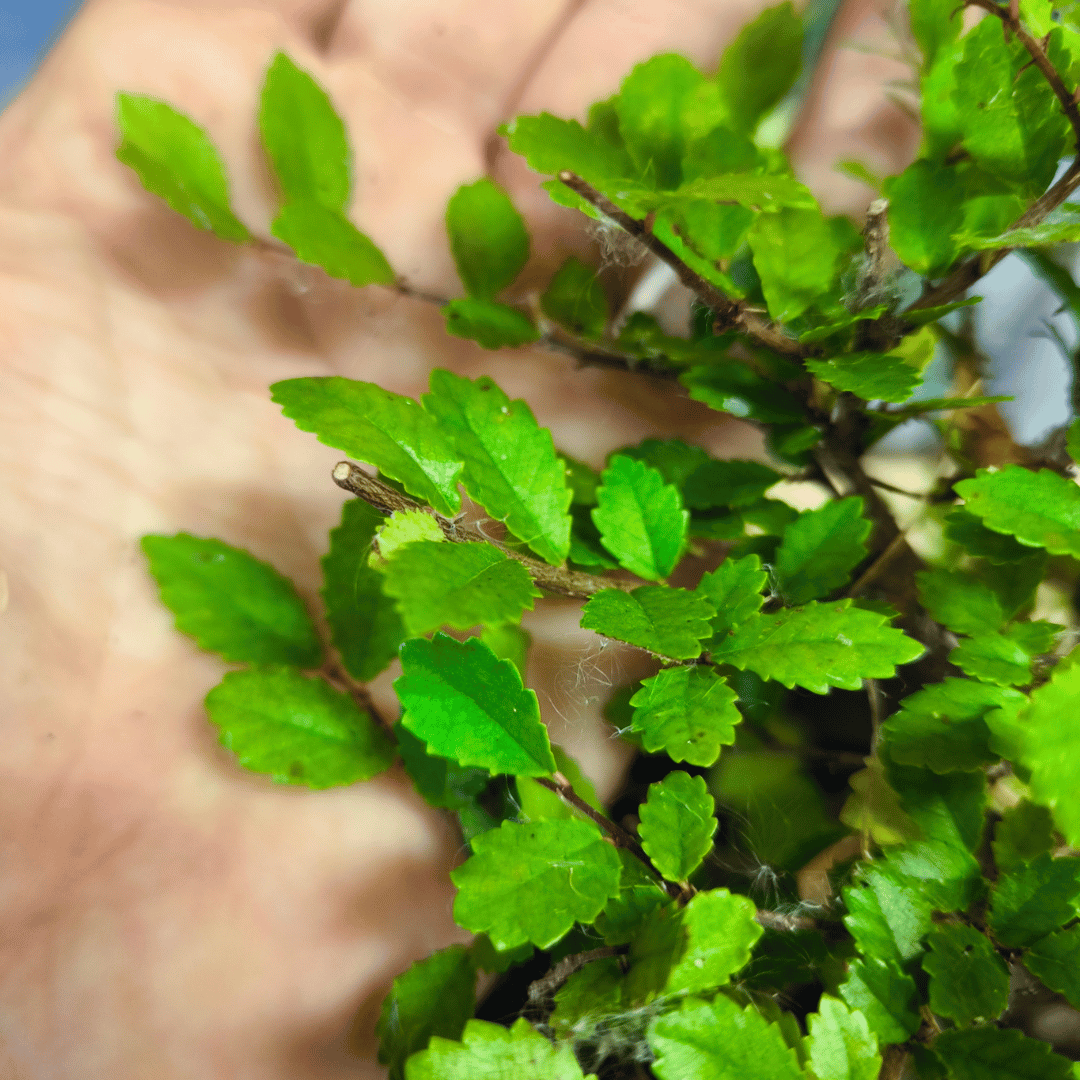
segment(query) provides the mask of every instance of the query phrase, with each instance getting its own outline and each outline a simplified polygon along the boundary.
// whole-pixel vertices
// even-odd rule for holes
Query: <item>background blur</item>
[[[0,108],[4,107],[33,73],[41,59],[70,18],[81,5],[81,0],[0,0]]]

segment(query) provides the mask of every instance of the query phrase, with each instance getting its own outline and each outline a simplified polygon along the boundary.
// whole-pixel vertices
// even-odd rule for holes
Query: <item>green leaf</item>
[[[917,1031],[921,1022],[917,1009],[918,992],[914,980],[902,971],[895,961],[870,957],[849,964],[847,980],[839,986],[839,993],[850,1008],[861,1011],[882,1044],[903,1042]]]
[[[761,568],[761,561],[757,555],[748,555],[740,559],[727,559],[715,570],[703,575],[695,591],[713,605],[717,613],[711,621],[714,642],[719,643],[730,630],[758,613],[764,602],[762,591],[768,583],[768,573]]]
[[[808,1045],[810,1064],[817,1080],[877,1080],[882,1065],[876,1035],[870,1030],[865,1016],[858,1010],[849,1011],[840,1000],[825,994],[819,1000],[817,1013],[807,1017],[809,1032]]]
[[[486,934],[475,935],[470,951],[477,969],[494,974],[501,974],[530,958],[535,951],[534,946],[528,943],[508,951],[499,951],[494,948]]]
[[[983,525],[981,519],[962,508],[957,508],[948,514],[944,522],[944,532],[947,539],[962,546],[969,555],[984,558],[996,566],[1028,558],[1031,554],[1031,548],[1019,543],[1011,536],[992,531]]]
[[[999,234],[988,236],[966,231],[961,232],[952,237],[955,243],[973,251],[990,250],[999,248],[1036,247],[1077,241],[1080,237],[1080,216],[1062,212],[1052,215],[1033,227],[1009,229]]]
[[[894,845],[920,833],[918,828],[903,808],[897,792],[890,786],[880,757],[875,756],[866,759],[867,767],[854,773],[849,779],[851,793],[840,811],[839,820],[851,829],[870,836],[879,845]]]
[[[320,678],[307,678],[293,668],[258,668],[231,672],[206,696],[206,707],[212,723],[219,729],[221,745],[234,752],[243,768],[271,776],[274,782],[300,784],[316,789],[346,785],[371,778],[387,769],[394,759],[392,743],[358,707],[349,695],[335,690]]]
[[[270,565],[241,550],[214,539],[202,539],[183,532],[173,536],[147,535],[140,540],[164,604],[173,612],[177,629],[193,637],[199,646],[231,662],[278,663],[313,668],[322,664],[322,649],[315,628],[293,584]]]
[[[487,349],[517,348],[539,340],[541,333],[525,313],[501,303],[485,299],[468,297],[451,300],[442,309],[446,331],[452,335],[476,342]]]
[[[820,379],[839,390],[850,392],[863,399],[900,403],[906,401],[922,381],[920,373],[901,356],[869,352],[857,352],[825,360],[810,359],[806,361],[807,368]]]
[[[321,593],[333,642],[347,671],[360,682],[368,682],[385,669],[397,655],[398,647],[406,635],[392,598],[382,592],[383,575],[368,565],[368,558],[375,532],[385,521],[384,516],[360,498],[343,503],[341,524],[330,532],[330,548],[322,560],[323,584]]]
[[[487,769],[460,766],[455,762],[427,752],[427,745],[399,721],[393,728],[404,767],[412,781],[416,790],[429,805],[454,810],[465,808],[483,791],[491,779],[491,775]]]
[[[717,76],[717,82],[728,110],[730,121],[738,131],[752,132],[761,118],[779,103],[792,86],[802,67],[803,26],[790,1],[764,10],[756,19],[744,26],[736,38],[724,51]]]
[[[944,570],[928,570],[915,575],[920,601],[934,619],[954,632],[964,634],[976,634],[1000,627],[1005,620],[998,595],[991,589],[963,572]]]
[[[1080,487],[1046,468],[1036,472],[1011,464],[997,471],[979,469],[975,478],[958,482],[956,489],[968,512],[980,518],[987,529],[1014,536],[1020,543],[1030,547],[1043,547],[1052,554],[1080,555]]]
[[[920,658],[924,647],[888,624],[886,616],[854,607],[848,599],[826,604],[811,602],[804,607],[751,617],[711,645],[711,658],[777,681],[790,688],[797,685],[824,695],[830,686],[851,690],[859,689],[863,678],[892,678],[897,666]]]
[[[658,881],[642,864],[639,860],[624,849],[619,849],[618,853],[622,867],[618,894],[609,901],[595,923],[595,929],[602,935],[605,945],[628,944],[638,932],[646,918],[658,907],[668,901],[668,897]]]
[[[474,637],[461,643],[440,632],[429,641],[422,638],[405,641],[400,653],[404,674],[393,683],[406,712],[402,722],[429,745],[433,752],[462,764],[480,766],[494,773],[543,777],[555,771],[556,766],[534,692],[525,688],[512,661],[497,659],[490,648]]]
[[[459,276],[468,294],[476,299],[491,300],[514,281],[528,260],[529,238],[524,222],[505,191],[491,179],[485,177],[472,184],[459,187],[447,204],[446,225],[452,252]]]
[[[592,1033],[593,1025],[602,1024],[606,1015],[621,1012],[622,972],[618,957],[607,957],[588,964],[581,970],[573,973],[554,996],[555,1008],[547,1022],[559,1035],[583,1042]]]
[[[117,95],[117,118],[122,140],[116,152],[117,159],[135,171],[146,190],[160,197],[199,228],[214,232],[219,238],[242,243],[250,240],[250,233],[229,207],[228,184],[221,158],[206,132],[189,118],[173,109],[166,103],[146,96],[121,93]]]
[[[673,485],[681,490],[698,468],[711,461],[708,452],[701,448],[678,439],[663,440],[647,438],[635,446],[621,448],[609,456],[609,460],[617,454],[643,463],[658,471],[667,483]]]
[[[930,412],[950,411],[962,409],[977,408],[1013,400],[1010,395],[925,399],[909,403],[901,408],[889,411],[887,415],[891,418],[905,418],[924,415]]]
[[[600,482],[599,476],[589,465],[560,452],[559,457],[565,466],[568,485],[572,492],[572,505],[590,507],[596,505],[596,491]]]
[[[1006,686],[1024,686],[1031,682],[1031,670],[1032,656],[1007,630],[1005,634],[989,633],[977,635],[963,641],[949,655],[949,661],[973,678],[989,683]]]
[[[581,820],[550,820],[521,824],[505,820],[500,827],[473,839],[473,856],[450,875],[459,891],[454,904],[454,921],[474,932],[486,932],[497,949],[505,950],[529,941],[544,950],[562,937],[577,922],[591,924],[600,913],[609,897],[617,896],[621,865],[615,848],[604,841],[595,825]]]
[[[568,1041],[555,1046],[544,1036],[533,1029],[527,1020],[520,1018],[509,1028],[481,1020],[470,1020],[465,1026],[461,1042],[454,1042],[434,1036],[427,1048],[408,1060],[405,1072],[406,1080],[508,1080],[514,1078],[533,1080],[585,1080]]]
[[[885,179],[883,191],[889,200],[888,218],[890,243],[903,263],[918,273],[932,277],[942,276],[957,258],[960,250],[952,236],[962,228],[964,191],[956,170],[951,167],[919,159],[898,176]]]
[[[1024,965],[1050,989],[1065,996],[1074,1008],[1080,1008],[1080,924],[1047,936],[1035,943],[1024,956]]]
[[[1067,429],[1066,450],[1074,462],[1080,461],[1080,418],[1076,418],[1069,425]]]
[[[872,319],[876,320],[888,310],[888,305],[880,304],[873,307],[854,312],[847,312],[830,318],[828,323],[800,333],[798,337],[800,344],[812,344],[829,339],[865,320]],[[838,165],[837,171],[848,171]],[[869,182],[861,177],[855,177],[865,182]]]
[[[661,586],[642,586],[628,593],[618,589],[603,590],[591,597],[584,607],[580,625],[604,636],[632,644],[658,655],[674,659],[693,659],[700,655],[703,641],[712,633],[708,620],[714,613],[708,601],[689,591]]]
[[[704,510],[722,507],[747,507],[759,502],[767,490],[783,478],[778,472],[756,461],[742,460],[725,461],[709,461],[696,468],[686,479],[683,494],[686,505],[694,510]]]
[[[499,130],[507,138],[511,151],[525,157],[530,167],[540,174],[555,175],[568,169],[594,185],[603,185],[606,180],[630,176],[633,172],[633,165],[625,148],[606,139],[596,129],[586,129],[577,120],[565,120],[544,112],[536,116],[519,116]]]
[[[391,285],[396,277],[381,250],[342,213],[313,200],[287,202],[271,225],[271,233],[290,247],[302,262],[321,267],[329,276],[349,281],[355,288],[372,284]]]
[[[1008,1002],[1009,986],[1009,972],[1004,962],[984,935],[972,927],[958,923],[937,925],[928,936],[929,952],[923,957],[922,966],[930,979],[929,990],[931,1010],[937,1015],[950,1018],[962,1026],[968,1026],[977,1020],[992,1021],[1004,1011]]]
[[[271,385],[272,398],[301,430],[315,433],[321,441],[377,468],[382,474],[401,483],[406,490],[444,514],[453,515],[460,511],[460,498],[457,488],[463,464],[451,439],[413,399],[389,392],[374,384],[337,377],[318,377],[287,380]]]
[[[650,785],[646,801],[639,808],[641,845],[658,870],[670,881],[681,882],[689,877],[712,848],[712,839],[718,824],[715,814],[715,803],[702,778],[676,769],[659,782]]]
[[[678,1011],[664,1014],[653,1020],[648,1029],[648,1042],[656,1057],[651,1070],[662,1080],[746,1080],[751,1077],[772,1080],[801,1080],[804,1076],[794,1052],[786,1044],[779,1028],[767,1022],[752,1005],[744,1009],[725,996],[719,994],[710,1002],[695,998],[685,1000]]]
[[[392,513],[375,537],[375,544],[368,561],[371,566],[379,570],[385,570],[388,561],[402,547],[420,541],[439,543],[446,543],[446,538],[436,519],[427,510],[400,510]]]
[[[482,543],[449,543],[421,541],[401,546],[388,561],[384,588],[387,595],[395,598],[408,636],[420,636],[445,625],[464,630],[477,624],[517,623],[524,610],[533,610],[533,599],[541,595],[524,566],[490,545]]]
[[[1000,872],[1011,871],[1042,854],[1053,850],[1055,843],[1052,817],[1046,808],[1025,799],[1007,811],[998,823],[994,834],[993,849],[994,858]]]
[[[351,184],[351,155],[343,123],[326,94],[309,73],[302,70],[283,52],[277,52],[270,66],[262,90],[259,119],[261,138],[287,202],[313,201],[335,211],[344,211],[349,199]]]
[[[892,960],[901,966],[923,952],[922,940],[932,926],[932,907],[922,894],[919,883],[871,862],[862,867],[854,883],[843,890],[843,898],[848,911],[843,920],[863,957]]]
[[[980,1027],[968,1030],[945,1031],[934,1041],[934,1050],[948,1067],[950,1080],[986,1080],[990,1076],[996,1080],[1073,1080],[1074,1075],[1070,1062],[1065,1058],[1055,1054],[1048,1043],[1028,1037],[1013,1028]]]
[[[453,945],[415,963],[405,972],[397,977],[382,1005],[375,1032],[380,1038],[378,1061],[388,1067],[390,1080],[403,1080],[405,1064],[409,1056],[425,1048],[433,1036],[454,1040],[459,1039],[475,1008],[476,970],[468,949],[461,945]]]
[[[1030,862],[1017,867],[1000,877],[993,888],[988,925],[999,942],[1010,947],[1030,945],[1076,917],[1075,902],[1080,895],[1080,859],[1066,857],[1056,858],[1045,852]]]
[[[572,495],[566,480],[565,466],[556,455],[549,430],[539,427],[529,407],[521,400],[512,401],[486,376],[471,381],[436,368],[431,374],[431,392],[423,397],[424,407],[446,436],[452,439],[465,464],[462,478],[468,492],[494,518],[504,521],[509,529],[543,559],[554,565],[561,564],[569,552],[571,520],[567,512]]]
[[[689,392],[690,398],[702,402],[714,410],[725,412],[740,419],[747,419],[769,424],[804,423],[804,410],[796,397],[776,384],[757,375],[748,365],[733,360],[720,364],[712,364],[694,367],[679,377],[679,381]]]
[[[582,816],[582,812],[565,801],[556,793],[542,786],[529,777],[517,777],[515,783],[520,811],[517,819],[528,822],[543,819],[569,819]],[[558,746],[552,744],[552,751],[558,770],[571,784],[575,792],[590,806],[602,813],[603,809],[592,784],[582,772],[577,762]]]
[[[820,509],[803,512],[785,531],[775,559],[775,571],[780,591],[789,604],[797,605],[824,596],[848,582],[851,572],[867,555],[866,541],[872,529],[871,523],[862,516],[864,505],[861,496],[826,502]]]
[[[668,668],[644,682],[629,703],[634,706],[633,730],[641,735],[643,747],[649,752],[663,751],[676,762],[686,761],[692,765],[705,766],[713,764],[719,756],[721,747],[735,742],[735,726],[743,719],[736,705],[739,696],[711,668],[694,665]]]
[[[540,308],[546,316],[577,336],[589,339],[601,338],[607,327],[609,316],[608,303],[597,271],[571,255],[561,266],[540,298]]]
[[[508,659],[515,665],[524,682],[526,675],[528,652],[532,639],[529,632],[516,625],[505,623],[483,627],[480,638],[500,660]]]
[[[1008,709],[1014,717],[1027,699],[1017,691],[954,678],[946,678],[942,682],[928,685],[905,699],[899,711],[888,718],[881,729],[881,737],[889,758],[901,764],[927,767],[938,773],[976,769],[998,760],[999,755],[989,748],[990,732],[985,721],[987,715],[997,709]]]
[[[952,0],[909,0],[909,10],[911,31],[923,54],[923,71],[929,70],[933,63],[939,50],[956,40],[962,29],[962,20],[954,5],[950,6]]]
[[[689,513],[683,509],[679,489],[665,482],[659,471],[631,458],[616,454],[601,475],[602,484],[597,490],[598,505],[592,512],[592,519],[598,530],[604,547],[616,557],[622,567],[648,580],[660,580],[672,572],[685,546]]]

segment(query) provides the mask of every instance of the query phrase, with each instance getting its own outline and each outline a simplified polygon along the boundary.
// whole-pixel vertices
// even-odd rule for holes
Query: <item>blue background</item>
[[[32,73],[71,16],[80,7],[80,0],[0,0],[0,109],[9,102]]]

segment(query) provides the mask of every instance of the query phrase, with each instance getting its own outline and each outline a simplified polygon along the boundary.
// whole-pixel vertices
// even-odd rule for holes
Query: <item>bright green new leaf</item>
[[[351,155],[343,123],[326,94],[309,73],[302,70],[283,52],[278,52],[270,65],[262,91],[259,120],[262,141],[287,202],[313,201],[335,211],[344,211],[349,199],[351,184]]]
[[[117,95],[117,119],[122,138],[116,157],[135,171],[146,190],[158,196],[200,228],[214,232],[220,238],[241,243],[250,240],[250,233],[230,208],[227,180],[221,158],[206,132],[189,118],[173,109],[167,103],[146,96],[121,93]]]
[[[529,253],[529,236],[522,218],[504,190],[489,178],[482,178],[474,183],[460,187],[450,199],[446,211],[446,225],[451,248],[460,279],[471,297],[490,300],[513,282],[527,262]]]
[[[909,663],[922,656],[924,646],[888,625],[888,619],[881,614],[853,607],[849,599],[826,603],[812,602],[801,608],[784,610],[768,615],[757,614],[738,625],[724,637],[714,641],[710,650],[714,661],[729,663],[742,670],[751,670],[763,678],[775,680],[792,689],[796,684],[819,694],[827,693],[830,686],[851,690],[859,690],[863,678],[892,678],[897,665]]]
[[[843,890],[844,903],[849,911],[843,920],[863,956],[895,960],[901,967],[922,952],[922,940],[931,927],[933,909],[922,893],[919,882],[905,877],[888,868],[871,863],[864,865],[853,884]]]
[[[1005,619],[997,594],[987,586],[960,571],[928,570],[915,575],[920,601],[934,619],[954,632],[964,634],[978,634],[999,628]]]
[[[1025,686],[1032,680],[1031,669],[1032,655],[1007,632],[979,634],[963,641],[949,655],[949,661],[974,679],[1003,686]]]
[[[865,1016],[858,1010],[849,1010],[841,1001],[824,993],[818,1002],[818,1012],[807,1017],[809,1032],[808,1045],[810,1064],[817,1080],[877,1080],[881,1067],[877,1036],[870,1030]]]
[[[584,607],[580,625],[604,636],[632,644],[658,655],[674,659],[693,659],[701,654],[703,640],[709,637],[712,631],[708,621],[715,611],[708,601],[689,591],[661,586],[642,586],[628,593],[618,589],[603,590],[591,597]]]
[[[505,950],[529,941],[544,950],[562,937],[577,922],[592,924],[610,897],[617,896],[621,866],[615,847],[605,842],[595,824],[579,820],[550,820],[521,824],[509,821],[473,840],[473,856],[450,875],[459,891],[454,904],[454,920],[470,931],[487,933],[497,949]]]
[[[1001,872],[1011,872],[1044,853],[1052,851],[1056,845],[1052,816],[1046,808],[1025,799],[1004,813],[1002,820],[998,822],[994,833],[993,850],[995,862]]]
[[[807,359],[806,366],[813,374],[838,390],[850,392],[865,400],[880,400],[893,403],[905,402],[922,382],[919,372],[901,356],[869,352],[857,352],[825,360]]]
[[[668,774],[662,781],[650,785],[646,801],[639,808],[639,834],[643,848],[659,871],[670,881],[683,882],[696,869],[712,847],[712,839],[718,824],[715,814],[715,803],[702,777],[677,770]]]
[[[376,1030],[380,1040],[378,1062],[389,1067],[389,1080],[403,1080],[406,1060],[413,1054],[424,1049],[433,1036],[453,1040],[459,1039],[475,1008],[476,969],[467,947],[460,945],[453,945],[415,963],[395,980],[389,993],[383,1002]]]
[[[362,682],[370,681],[390,664],[406,634],[392,598],[383,593],[383,575],[368,564],[374,535],[386,519],[363,499],[353,499],[343,504],[341,524],[330,532],[330,547],[322,562],[323,579],[322,596],[333,643],[350,675]],[[425,519],[435,524],[431,516],[424,514]]]
[[[685,505],[695,510],[705,510],[723,507],[748,507],[758,502],[769,488],[784,478],[776,471],[758,462],[746,460],[731,460],[727,461],[709,461],[699,466],[687,477],[683,490]]]
[[[577,336],[590,339],[602,337],[607,326],[609,316],[608,303],[596,270],[571,255],[561,266],[540,298],[540,307],[545,315]]]
[[[744,26],[736,38],[724,51],[716,79],[727,109],[730,123],[739,131],[752,132],[760,119],[784,97],[799,74],[802,64],[803,26],[791,3],[786,2],[765,10],[753,21]]]
[[[725,412],[738,418],[759,421],[763,423],[800,423],[804,421],[804,411],[797,398],[779,385],[761,377],[747,365],[736,361],[728,361],[721,364],[712,364],[694,367],[679,377],[679,381],[689,392],[691,398],[702,402],[715,410]]]
[[[984,934],[969,926],[959,923],[947,923],[935,927],[928,936],[929,952],[924,955],[922,965],[929,978],[930,1007],[935,1014],[954,1020],[961,1026],[968,1026],[979,1020],[990,1022],[1003,1012],[1008,1002],[1009,986],[1009,970]]]
[[[206,696],[206,708],[211,720],[219,730],[221,744],[235,753],[242,767],[271,776],[274,782],[300,784],[317,789],[351,784],[382,773],[394,760],[393,744],[347,694],[335,690],[320,678],[308,678],[293,668],[257,668],[231,672]]]
[[[946,538],[962,547],[970,555],[987,559],[993,565],[1002,565],[1031,557],[1031,548],[1019,543],[1011,536],[992,531],[984,526],[980,518],[962,508],[956,508],[945,518],[944,529]]]
[[[1037,941],[1024,955],[1024,965],[1050,989],[1063,994],[1074,1008],[1080,1008],[1080,923]]]
[[[401,548],[407,545],[421,541],[440,543],[446,542],[446,537],[434,516],[424,510],[400,510],[393,513],[375,536],[375,546],[369,559],[370,565],[379,570],[385,569],[387,561]]]
[[[954,168],[920,159],[912,164],[901,175],[885,180],[884,192],[889,201],[888,219],[890,243],[903,262],[918,273],[930,276],[942,276],[959,255],[959,249],[952,237],[963,225],[963,187]]]
[[[947,1031],[938,1036],[934,1043],[934,1050],[947,1067],[950,1080],[1040,1080],[1074,1080],[1075,1075],[1068,1059],[1055,1054],[1048,1043],[1025,1036],[1014,1028],[979,1027],[974,1029]]]
[[[374,384],[338,377],[318,377],[287,380],[271,385],[272,398],[301,430],[315,433],[320,441],[374,466],[386,476],[401,483],[409,493],[431,504],[437,510],[450,516],[460,511],[460,496],[457,489],[463,462],[450,436],[412,399],[387,391]]]
[[[420,638],[406,641],[400,652],[404,674],[393,684],[406,712],[403,722],[436,753],[465,765],[481,766],[495,773],[541,777],[555,771],[556,765],[534,691],[526,689],[517,670],[509,660],[498,660],[490,648],[474,637],[460,643],[439,631],[430,641]]]
[[[426,1049],[411,1057],[405,1067],[405,1080],[547,1080],[585,1080],[568,1041],[556,1047],[521,1017],[509,1028],[485,1021],[471,1019],[465,1026],[461,1043],[434,1036]]]
[[[711,461],[708,451],[678,439],[661,440],[647,437],[635,446],[621,448],[609,456],[609,460],[616,454],[642,462],[658,471],[666,482],[682,490],[690,477],[702,466]]]
[[[591,514],[605,548],[615,556],[622,567],[647,580],[660,580],[672,572],[685,546],[689,513],[684,509],[678,488],[666,483],[658,471],[632,458],[616,455],[601,475],[602,484],[597,490],[598,505]]]
[[[462,479],[471,497],[480,503],[493,518],[504,521],[509,529],[538,555],[554,565],[561,564],[569,552],[571,520],[567,512],[572,497],[563,463],[556,455],[549,430],[539,427],[529,407],[521,400],[512,401],[486,376],[473,381],[436,368],[431,374],[431,392],[423,396],[424,408],[447,438],[451,439],[465,463]]]
[[[545,112],[535,116],[521,116],[511,121],[500,130],[506,136],[511,150],[525,157],[530,167],[540,174],[556,175],[563,170],[569,170],[595,185],[606,186],[604,181],[633,175],[634,166],[625,148],[606,139],[596,130],[584,128],[577,120],[565,120]]]
[[[765,600],[762,592],[768,581],[768,572],[762,569],[758,555],[748,555],[740,559],[726,559],[716,570],[703,575],[695,591],[713,605],[717,613],[711,621],[714,641],[718,642],[733,628],[759,612]]]
[[[293,584],[268,564],[239,549],[217,540],[198,538],[182,532],[174,536],[146,535],[140,542],[158,586],[163,603],[173,612],[177,629],[193,637],[201,648],[220,654],[226,661],[268,664],[279,663],[311,668],[321,665],[323,652],[315,628]]]
[[[517,348],[539,340],[541,333],[525,313],[507,305],[483,298],[466,297],[452,300],[442,308],[446,330],[452,335],[474,341],[487,349]]]
[[[1055,858],[1045,852],[1030,862],[1014,868],[999,878],[993,889],[988,924],[998,942],[1010,947],[1030,945],[1058,928],[1076,916],[1075,902],[1080,895],[1080,859],[1067,857]]]
[[[820,509],[803,512],[785,531],[774,561],[774,567],[780,591],[789,604],[796,605],[824,596],[848,582],[851,572],[867,555],[866,541],[872,529],[872,523],[862,516],[864,505],[861,496],[826,502]]]
[[[735,726],[743,719],[736,705],[738,694],[710,668],[696,665],[667,668],[645,682],[629,702],[634,708],[632,730],[640,734],[643,746],[649,752],[663,751],[675,761],[701,766],[712,765],[719,756],[721,747],[735,742]]]
[[[804,1080],[794,1051],[787,1046],[779,1028],[767,1022],[752,1005],[744,1009],[727,997],[718,994],[711,1002],[695,998],[685,1000],[678,1011],[661,1015],[650,1024],[648,1032],[649,1045],[657,1057],[651,1069],[662,1080],[763,1080]]]
[[[1080,555],[1080,487],[1047,468],[1035,472],[1010,463],[997,471],[979,469],[975,478],[959,482],[955,487],[968,512],[980,518],[987,529],[1012,535],[1021,543],[1030,547],[1043,547],[1052,554]]]
[[[491,773],[486,769],[460,766],[454,761],[427,752],[427,745],[399,721],[393,728],[402,762],[418,793],[429,805],[454,810],[465,808],[483,791],[491,779]]]
[[[921,1022],[917,1008],[918,992],[914,980],[899,967],[895,961],[870,957],[848,964],[848,979],[839,986],[839,993],[850,1009],[862,1011],[880,1043],[886,1044],[903,1042],[917,1031]]]
[[[401,546],[387,562],[384,591],[395,600],[409,636],[420,636],[445,625],[464,630],[477,624],[517,623],[524,610],[532,610],[534,598],[540,596],[524,566],[489,544],[477,543],[463,544],[421,541]]]
[[[329,276],[349,281],[355,288],[371,284],[391,285],[396,276],[381,250],[339,210],[331,209],[319,202],[309,199],[286,203],[271,225],[271,233],[290,247],[302,262],[321,267]]]

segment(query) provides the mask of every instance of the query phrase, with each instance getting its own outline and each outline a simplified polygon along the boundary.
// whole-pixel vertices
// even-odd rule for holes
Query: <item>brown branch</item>
[[[621,955],[626,952],[626,946],[604,946],[589,951],[567,956],[557,963],[547,974],[531,983],[528,988],[527,995],[528,1004],[534,1009],[546,1011],[551,998],[571,976],[592,962]]]
[[[331,475],[338,486],[358,496],[381,512],[388,515],[398,511],[421,511],[433,517],[447,539],[457,543],[483,543],[491,545],[525,567],[535,584],[544,590],[577,599],[586,599],[605,589],[615,588],[630,592],[639,582],[628,583],[594,576],[560,567],[555,567],[523,555],[485,536],[477,530],[450,520],[367,474],[355,464],[343,460],[335,466]]]
[[[893,540],[851,587],[847,591],[846,595],[852,598],[856,596],[881,576],[894,560],[907,549],[907,542],[903,533],[898,533]]]
[[[369,714],[378,725],[389,732],[393,729],[394,723],[384,716],[377,707],[367,687],[352,677],[339,660],[332,659],[327,661],[320,670],[326,680],[347,692],[361,709]]]
[[[894,1044],[888,1046],[884,1049],[882,1065],[879,1074],[879,1080],[899,1080],[904,1075],[908,1057],[908,1052],[903,1046]]]

